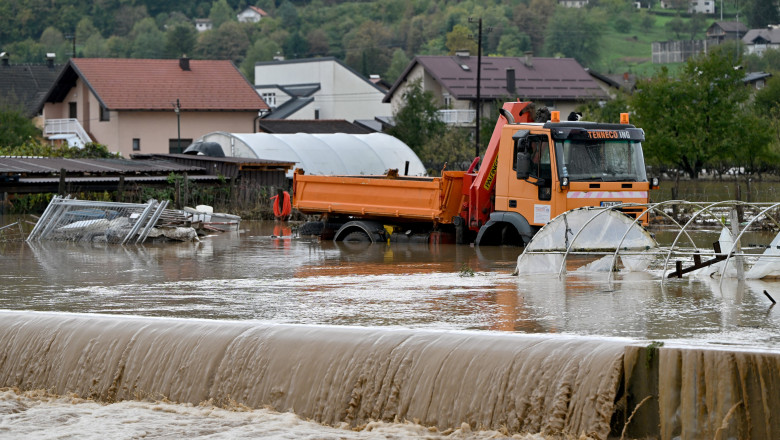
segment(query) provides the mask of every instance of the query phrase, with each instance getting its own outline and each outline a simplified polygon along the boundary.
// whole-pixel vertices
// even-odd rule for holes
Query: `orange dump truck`
[[[585,206],[612,206],[630,203],[647,203],[651,183],[647,180],[641,144],[644,139],[644,131],[629,124],[626,117],[619,125],[579,121],[560,122],[556,111],[547,123],[532,122],[531,104],[527,102],[510,102],[504,104],[479,170],[475,171],[478,157],[468,171],[444,171],[441,177],[420,177],[398,176],[394,169],[382,176],[326,176],[308,175],[299,170],[295,173],[293,183],[293,207],[305,214],[320,215],[321,221],[302,225],[300,234],[313,234],[339,241],[474,243],[478,245],[525,245],[538,229],[560,213]],[[617,206],[619,210],[635,218],[643,212],[643,207]]]

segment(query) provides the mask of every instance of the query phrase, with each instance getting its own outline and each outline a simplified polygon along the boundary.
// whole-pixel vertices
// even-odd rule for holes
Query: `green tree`
[[[165,41],[164,34],[158,28],[154,19],[148,16],[134,25],[131,35],[134,37],[132,41],[131,56],[133,58],[159,59],[164,57],[165,53]]]
[[[474,158],[474,147],[472,137],[472,129],[464,128],[453,126],[445,126],[442,130],[441,135],[434,138],[430,138],[421,146],[418,156],[426,167],[429,175],[440,175],[440,172],[446,167],[447,170],[466,170]]]
[[[95,33],[88,37],[83,46],[83,53],[85,57],[101,58],[109,56],[109,52],[106,39],[103,38],[99,33]]]
[[[685,65],[677,78],[672,77],[666,68],[652,78],[641,82],[631,101],[638,124],[649,134],[645,144],[647,156],[657,164],[675,167],[694,179],[698,177],[702,168],[725,158],[734,159],[746,148],[761,149],[760,137],[748,131],[755,127],[753,113],[744,111],[749,97],[748,89],[742,83],[743,74],[734,68],[732,48],[718,46],[708,54],[690,59]]]
[[[232,20],[235,16],[235,12],[228,4],[226,0],[215,0],[212,5],[209,15],[209,19],[210,19],[214,28],[219,28],[222,24]]]
[[[496,50],[499,56],[518,57],[523,56],[524,53],[528,51],[532,51],[532,45],[530,37],[515,27],[511,27],[503,32]]]
[[[704,14],[698,13],[693,13],[686,26],[689,35],[691,40],[695,40],[697,36],[705,31],[707,27],[707,19]]]
[[[780,11],[778,8],[778,0],[748,0],[746,6],[746,15],[750,28],[766,28],[767,25],[780,23]]]
[[[21,106],[14,104],[5,99],[0,104],[0,127],[4,127],[0,131],[0,147],[16,147],[31,141],[37,141],[41,135],[41,131],[35,126],[33,122],[24,115]]]
[[[395,82],[400,76],[408,65],[410,61],[405,52],[401,49],[397,48],[393,53],[390,65],[387,70],[384,74],[384,78],[391,83]]]
[[[537,54],[541,54],[545,45],[545,38],[548,21],[556,10],[557,0],[530,0],[530,3],[521,3],[513,10],[513,22],[519,30],[530,36],[532,47],[532,51]],[[567,38],[575,38],[571,36]]]
[[[395,126],[388,130],[388,134],[396,137],[403,141],[418,155],[422,153],[423,146],[431,140],[439,138],[444,132],[446,125],[440,120],[433,92],[423,90],[419,80],[408,85],[402,96],[405,105],[393,113]]]
[[[167,58],[177,58],[186,54],[192,54],[197,40],[197,32],[192,25],[185,23],[176,23],[165,32],[165,53]]]
[[[360,72],[365,76],[372,74],[380,74],[389,68],[391,57],[389,46],[392,40],[392,32],[382,24],[378,22],[369,21],[365,21],[357,28],[347,34],[344,38],[344,44],[346,51],[345,62]]]
[[[229,21],[222,24],[219,28],[202,33],[196,45],[196,52],[201,58],[208,59],[228,59],[240,65],[249,47],[249,40],[246,34],[242,29],[238,22],[233,21]]]
[[[98,29],[94,25],[92,21],[89,17],[84,17],[77,24],[75,33],[77,41],[82,43],[87,41],[91,36],[95,34],[99,34]]]
[[[58,29],[54,27],[47,27],[43,32],[39,40],[40,44],[47,50],[53,51],[58,50],[66,46],[67,42],[62,32]]]
[[[458,24],[453,27],[452,31],[446,34],[446,43],[445,43],[450,55],[455,54],[456,51],[467,50],[471,55],[476,55],[478,52],[477,42],[471,38],[471,31],[465,25]]]
[[[255,83],[254,71],[255,67],[255,63],[263,61],[271,61],[276,54],[281,52],[281,46],[269,38],[264,37],[259,39],[247,50],[246,57],[241,64],[242,73],[249,79],[251,83]]]
[[[585,66],[594,64],[599,58],[599,47],[605,22],[599,14],[587,9],[583,10],[575,8],[558,8],[548,23],[545,40],[546,54],[555,55],[559,54],[576,59],[579,63]]]
[[[114,58],[125,58],[129,56],[133,46],[133,42],[127,38],[118,36],[110,36],[106,41],[106,47],[108,52],[108,56]]]
[[[307,40],[301,36],[299,32],[296,31],[288,36],[283,45],[283,51],[286,57],[293,59],[304,58],[308,55],[309,49]]]
[[[640,16],[640,26],[641,30],[645,32],[649,32],[655,25],[656,20],[654,15],[650,14],[647,10],[643,9],[639,12]]]
[[[277,15],[281,20],[283,26],[289,29],[295,29],[299,27],[300,23],[300,19],[297,8],[288,0],[285,0],[277,9]]]
[[[675,34],[676,39],[681,39],[681,35],[686,32],[687,28],[686,22],[678,15],[668,22],[665,25],[667,29]]]
[[[306,36],[308,48],[308,56],[325,56],[329,54],[330,50],[328,35],[324,30],[320,28],[310,30]]]
[[[618,91],[613,98],[604,102],[594,101],[590,101],[578,107],[578,109],[582,114],[582,119],[589,121],[609,123],[620,123],[620,114],[630,112],[630,107],[629,98],[625,93]],[[561,115],[562,119],[565,116]]]

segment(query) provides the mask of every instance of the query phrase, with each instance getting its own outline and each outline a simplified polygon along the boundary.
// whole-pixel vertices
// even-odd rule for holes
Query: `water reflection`
[[[677,340],[695,344],[742,344],[770,348],[780,347],[780,316],[763,293],[764,289],[780,299],[780,282],[724,280],[720,287],[717,279],[674,279],[662,284],[656,273],[628,273],[610,280],[603,274],[587,275],[570,273],[562,279],[554,275],[511,277],[520,249],[510,248],[475,248],[467,246],[377,245],[355,247],[294,237],[288,225],[269,222],[244,222],[242,231],[211,235],[198,242],[139,246],[93,245],[48,242],[7,244],[0,249],[1,309],[106,313],[222,319],[249,319],[285,323],[327,324],[508,331],[531,333],[559,333],[626,337],[653,340]]]

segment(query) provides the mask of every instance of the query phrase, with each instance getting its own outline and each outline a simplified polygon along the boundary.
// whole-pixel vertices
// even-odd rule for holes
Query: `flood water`
[[[352,247],[293,236],[291,229],[272,222],[242,222],[242,231],[213,234],[198,242],[137,246],[48,242],[0,244],[0,310],[113,315],[323,326],[543,334],[652,341],[711,348],[739,346],[780,353],[780,308],[773,307],[763,290],[780,299],[780,282],[703,279],[672,279],[662,283],[657,273],[631,273],[608,278],[606,274],[512,277],[520,249],[445,245],[376,245]],[[104,405],[74,397],[55,396],[0,389],[0,437],[57,438],[61,435],[128,438],[138,437],[295,438],[397,438],[420,437],[478,438],[498,435],[496,431],[436,433],[416,424],[379,422],[364,431],[324,426],[270,410],[232,411],[214,407],[128,401]],[[89,431],[91,426],[103,423],[105,430]],[[770,242],[771,236],[751,238]]]

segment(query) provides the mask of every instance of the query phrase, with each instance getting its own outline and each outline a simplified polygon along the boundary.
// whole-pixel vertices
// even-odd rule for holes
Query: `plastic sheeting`
[[[769,246],[745,275],[746,279],[761,279],[767,277],[780,277],[780,232],[772,241]]]
[[[586,252],[601,253],[600,258],[580,268],[579,271],[592,271],[599,272],[612,270],[612,256],[617,250],[624,268],[630,271],[646,270],[653,258],[653,254],[643,255],[635,255],[658,247],[657,242],[643,227],[622,213],[610,209],[584,208],[563,213],[552,220],[537,232],[518,259],[516,274],[548,273],[559,273],[567,252]],[[623,251],[630,255],[619,255]]]
[[[195,142],[215,142],[220,145],[226,156],[295,162],[295,168],[303,169],[307,174],[322,175],[383,175],[390,169],[398,169],[400,174],[404,174],[406,162],[409,161],[408,176],[425,176],[426,170],[419,158],[406,144],[394,137],[382,133],[362,134],[351,134],[339,133],[317,134],[298,133],[294,134],[212,132],[201,137]],[[293,170],[288,175],[291,179]]]

